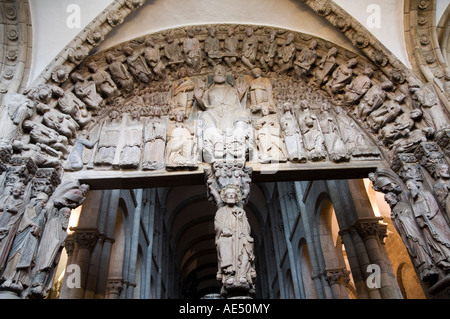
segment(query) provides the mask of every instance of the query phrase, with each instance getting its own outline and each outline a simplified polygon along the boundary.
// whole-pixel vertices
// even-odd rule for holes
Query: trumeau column
[[[250,235],[251,231],[246,214],[243,208],[248,199],[251,179],[251,169],[245,167],[245,163],[237,161],[228,162],[216,161],[209,169],[205,170],[205,176],[208,192],[208,198],[218,206],[214,221],[215,237],[218,259],[218,266],[217,279],[221,284],[221,294],[226,298],[252,298],[255,293],[255,286],[256,272],[254,266],[254,240]]]

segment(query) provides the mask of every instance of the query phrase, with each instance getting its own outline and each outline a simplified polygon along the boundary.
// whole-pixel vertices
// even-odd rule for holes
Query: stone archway
[[[182,174],[201,181],[206,171],[209,198],[220,207],[224,203],[219,193],[231,184],[239,186],[243,205],[248,199],[251,176],[264,176],[265,170],[281,172],[350,171],[358,170],[366,174],[380,167],[371,177],[379,190],[396,197],[401,195],[417,216],[423,213],[429,218],[424,227],[430,227],[430,217],[439,216],[445,223],[439,236],[425,237],[429,248],[448,239],[448,175],[448,117],[431,84],[423,85],[380,44],[357,24],[345,22],[346,14],[330,1],[305,1],[309,6],[343,32],[364,55],[357,55],[322,39],[277,28],[244,25],[194,26],[164,31],[136,39],[89,57],[89,49],[98,44],[106,32],[123,21],[125,15],[141,5],[144,1],[126,1],[124,5],[115,4],[102,15],[101,28],[87,29],[69,51],[40,77],[32,88],[10,99],[2,116],[5,121],[1,151],[4,199],[19,201],[14,204],[21,209],[32,199],[47,196],[53,210],[47,217],[55,217],[56,229],[67,208],[80,205],[87,187],[79,184],[110,180],[131,185],[141,178],[172,183]],[[223,132],[231,138],[222,140],[222,148],[217,148],[214,135],[206,134],[204,111],[204,94],[214,82],[215,64],[222,65],[223,82],[236,94],[247,115],[237,130]],[[449,257],[443,245],[429,264],[438,270],[431,280],[432,284],[446,280]],[[34,295],[42,297],[52,268],[48,266],[34,271],[35,278],[25,285],[36,287]],[[233,29],[240,46],[236,52],[224,51],[229,29]],[[23,198],[15,198],[10,190],[19,184],[29,185]],[[176,128],[183,147],[170,144],[171,127]],[[270,57],[271,43],[271,33],[275,39],[276,56]],[[423,196],[436,205],[430,208],[421,207]],[[220,182],[220,170],[232,174]],[[184,117],[177,119],[178,107],[184,111]],[[54,256],[50,253],[46,262],[50,265]],[[178,49],[181,56],[171,60]],[[163,52],[173,44],[174,51]],[[235,172],[239,182],[231,180]],[[184,68],[188,74],[178,74]],[[393,209],[399,206],[392,200]],[[6,259],[9,248],[3,251]],[[216,29],[215,37],[209,32]]]

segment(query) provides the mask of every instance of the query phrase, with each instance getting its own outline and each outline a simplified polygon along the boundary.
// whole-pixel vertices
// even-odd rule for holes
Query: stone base
[[[249,286],[251,285],[245,284],[240,285],[234,284],[236,285],[227,285],[223,287],[222,286],[221,293],[222,297],[226,299],[254,299],[255,291],[254,289]]]

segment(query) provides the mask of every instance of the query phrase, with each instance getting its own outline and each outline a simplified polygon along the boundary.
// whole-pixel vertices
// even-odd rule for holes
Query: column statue
[[[245,211],[236,205],[240,200],[240,191],[238,187],[232,185],[222,189],[221,195],[222,199],[226,205],[218,209],[215,216],[214,225],[216,236],[215,242],[217,250],[219,267],[217,275],[217,279],[222,283],[222,294],[231,292],[233,290],[242,290],[247,291],[254,290],[254,282],[256,278],[256,273],[254,267],[254,261],[255,257],[253,251],[254,241],[250,234],[250,226]]]

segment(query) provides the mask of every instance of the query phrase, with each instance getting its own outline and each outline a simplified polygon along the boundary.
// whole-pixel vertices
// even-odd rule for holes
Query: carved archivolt
[[[300,163],[315,161],[347,162],[351,160],[377,160],[381,158],[379,146],[386,145],[400,137],[402,133],[394,123],[383,131],[382,127],[393,121],[395,115],[407,112],[411,105],[403,104],[402,94],[396,86],[369,61],[321,39],[276,28],[239,25],[209,25],[173,29],[139,38],[86,58],[86,48],[73,49],[69,54],[69,59],[82,59],[82,63],[70,73],[67,67],[55,67],[50,83],[40,85],[28,92],[26,105],[22,99],[12,106],[10,118],[29,139],[32,143],[42,147],[44,165],[54,167],[58,158],[64,161],[64,169],[70,171],[93,168],[154,170],[159,169],[195,169],[199,163],[213,161],[207,153],[211,140],[206,138],[205,109],[204,101],[209,89],[215,85],[214,74],[217,65],[222,65],[226,84],[237,96],[239,107],[245,115],[247,123],[240,141],[233,137],[222,137],[224,151],[221,158],[245,159],[262,163],[285,162]],[[378,142],[363,132],[368,129],[378,134]],[[420,113],[412,122],[410,129],[422,118]],[[396,113],[392,115],[388,108],[394,108]]]
[[[437,93],[447,108],[449,109],[448,100],[450,96],[448,88],[450,79],[449,69],[445,58],[442,53],[437,33],[436,10],[436,0],[408,1],[405,1],[405,28],[409,35],[409,39],[407,47],[416,72],[427,81],[434,84]]]
[[[31,33],[31,21],[28,1],[23,0],[13,1],[8,1],[2,0],[0,3],[0,10],[2,13],[0,20],[0,33],[2,58],[0,62],[0,103],[2,103],[4,96],[8,93],[16,93],[20,89],[25,87],[31,60],[31,40],[29,37]]]

